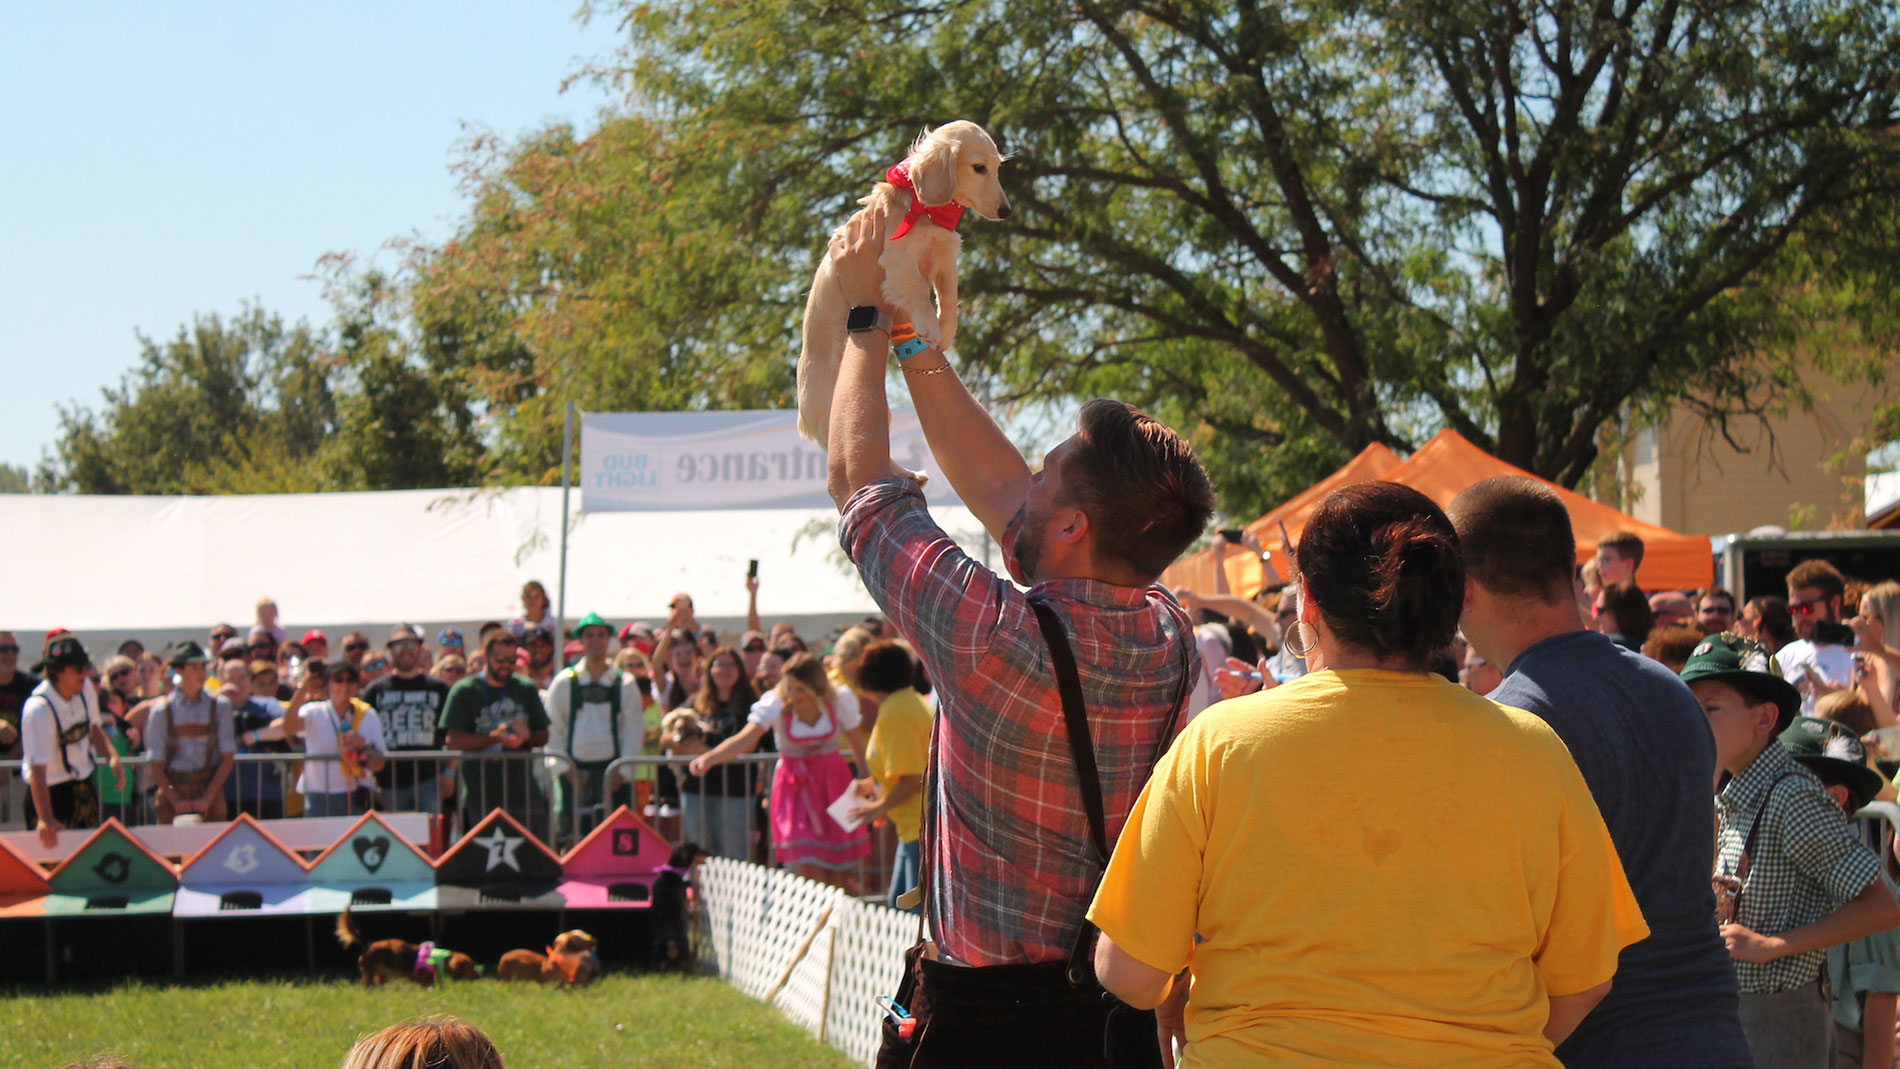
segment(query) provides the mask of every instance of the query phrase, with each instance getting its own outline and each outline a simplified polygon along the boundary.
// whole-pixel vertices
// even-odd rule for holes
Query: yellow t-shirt
[[[932,717],[929,707],[914,689],[904,688],[888,696],[879,707],[877,719],[868,740],[866,758],[870,774],[887,794],[900,777],[925,775]],[[889,810],[887,814],[901,843],[919,839],[923,796],[921,791],[909,800]]]
[[[1548,994],[1577,994],[1613,977],[1619,951],[1648,934],[1599,812],[1565,746],[1541,719],[1485,700],[1435,676],[1371,670],[1322,671],[1262,693],[1218,704],[1196,717],[1161,761],[1129,819],[1088,916],[1122,949],[1142,963],[1174,973],[1194,960],[1187,1015],[1187,1066],[1330,1065],[1558,1066],[1541,1031],[1548,1018]]]

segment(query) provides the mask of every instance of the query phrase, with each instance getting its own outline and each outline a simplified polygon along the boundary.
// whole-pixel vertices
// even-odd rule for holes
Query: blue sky
[[[563,78],[611,49],[617,38],[610,20],[583,25],[573,17],[577,0],[404,0],[398,3],[73,2],[12,5],[0,44],[0,363],[9,387],[0,430],[0,461],[32,468],[57,432],[56,405],[77,400],[97,408],[100,388],[116,382],[138,359],[135,331],[166,339],[199,313],[235,313],[245,301],[319,325],[330,315],[312,271],[318,258],[334,250],[372,257],[390,239],[449,235],[464,209],[452,165],[469,136],[485,129],[510,139],[553,120],[589,127],[610,98],[586,83],[561,92]]]

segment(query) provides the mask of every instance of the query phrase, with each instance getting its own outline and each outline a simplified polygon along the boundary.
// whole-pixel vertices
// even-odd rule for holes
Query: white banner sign
[[[827,463],[825,451],[796,432],[797,412],[790,410],[584,414],[579,482],[585,512],[795,508],[819,508],[833,505],[826,489]],[[892,410],[891,453],[907,469],[936,472],[914,410]],[[956,501],[944,480],[936,476],[929,486],[932,503]]]

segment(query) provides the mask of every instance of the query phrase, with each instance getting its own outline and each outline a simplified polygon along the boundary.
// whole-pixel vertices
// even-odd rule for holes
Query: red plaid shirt
[[[882,610],[914,646],[940,696],[930,749],[922,844],[928,884],[927,916],[940,949],[962,964],[981,966],[1060,960],[1069,954],[1099,879],[1049,655],[1025,593],[969,557],[932,520],[916,484],[892,477],[864,487],[847,502],[841,517],[841,541]],[[1165,589],[1121,587],[1093,580],[1061,579],[1031,588],[1061,617],[1074,650],[1099,769],[1111,849],[1148,776],[1173,705],[1200,670],[1190,618]],[[1015,574],[1020,512],[1003,537],[1003,557]]]

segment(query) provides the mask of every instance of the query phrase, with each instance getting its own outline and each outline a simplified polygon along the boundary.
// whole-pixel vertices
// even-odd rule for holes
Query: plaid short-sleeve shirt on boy
[[[1742,774],[1732,779],[1716,798],[1719,818],[1717,872],[1733,876],[1759,811],[1762,826],[1750,851],[1750,867],[1742,888],[1737,923],[1761,935],[1774,935],[1814,922],[1838,909],[1879,878],[1879,862],[1853,831],[1838,805],[1828,797],[1818,779],[1799,765],[1779,743],[1771,743]],[[1761,963],[1734,962],[1740,991],[1755,994],[1794,990],[1818,980],[1827,955],[1823,949]]]
[[[932,731],[923,837],[929,891],[926,912],[939,949],[959,963],[976,966],[1041,962],[1066,958],[1099,878],[1048,652],[1025,594],[963,552],[931,518],[916,484],[892,477],[862,488],[847,501],[841,517],[841,541],[875,600],[917,652],[940,696]],[[1039,583],[1033,589],[1061,618],[1075,653],[1099,769],[1109,844],[1113,845],[1145,781],[1175,700],[1201,669],[1189,617],[1163,587],[1122,587],[1092,580],[1066,579]],[[1003,536],[1002,552],[1013,574],[1020,513]]]

